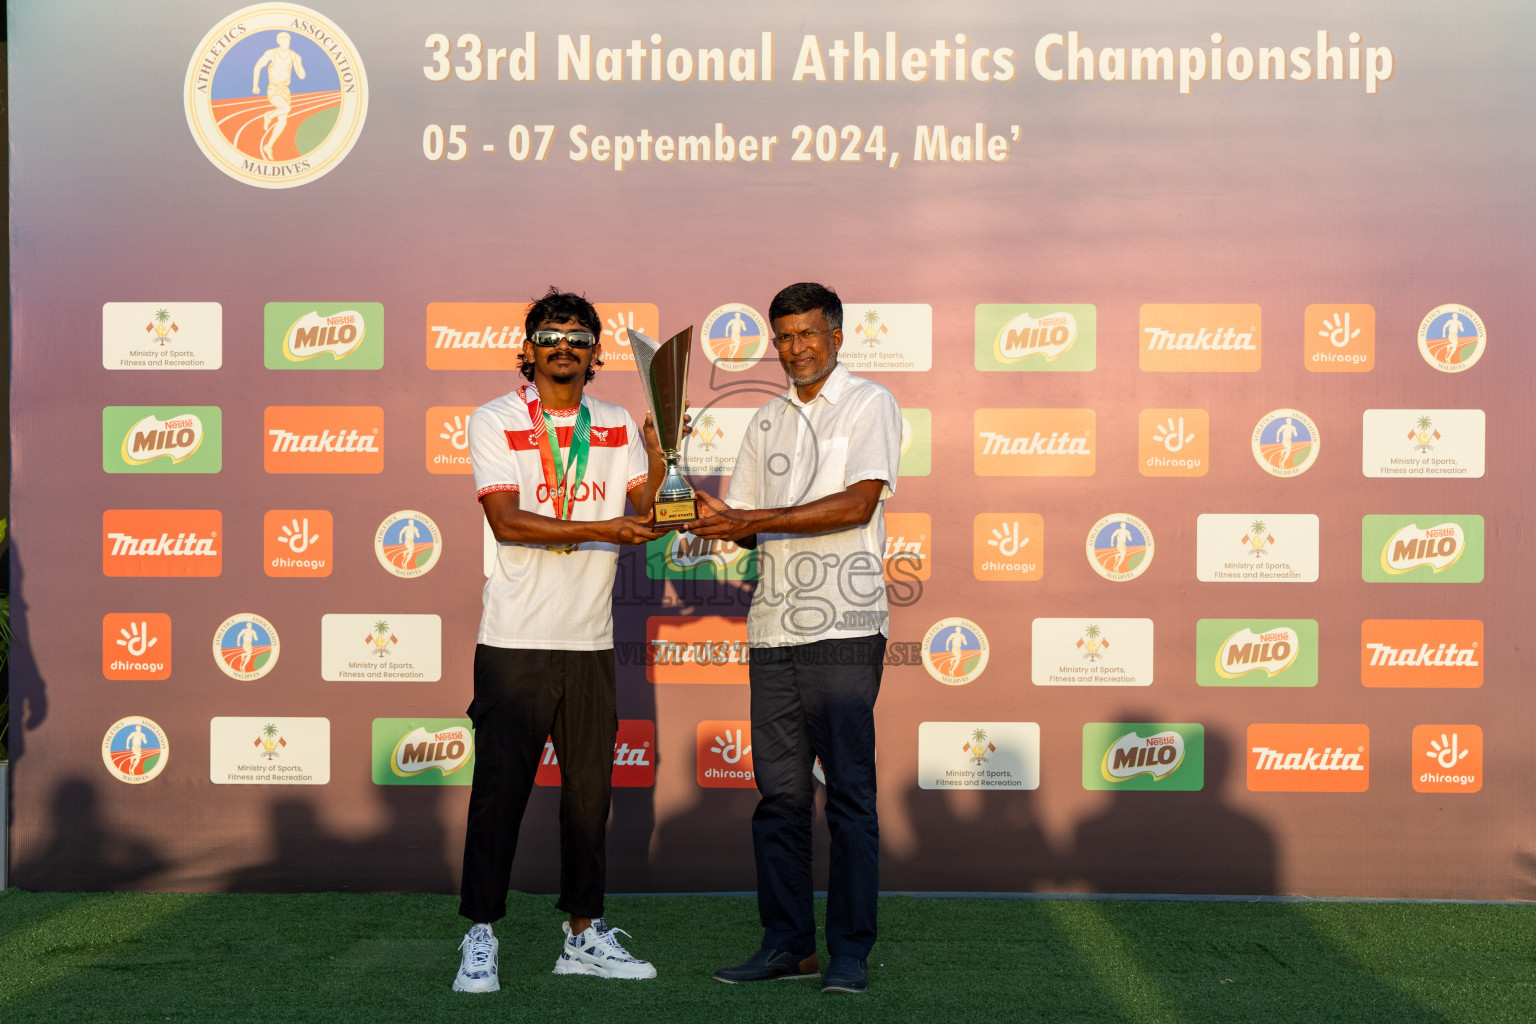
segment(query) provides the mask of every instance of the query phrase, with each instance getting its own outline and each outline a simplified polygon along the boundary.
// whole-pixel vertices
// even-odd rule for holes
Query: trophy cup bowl
[[[693,327],[689,326],[663,343],[658,343],[642,333],[631,328],[628,333],[643,388],[666,465],[666,472],[653,504],[654,520],[660,524],[691,522],[698,518],[696,495],[678,469],[679,451],[687,405],[686,390]]]

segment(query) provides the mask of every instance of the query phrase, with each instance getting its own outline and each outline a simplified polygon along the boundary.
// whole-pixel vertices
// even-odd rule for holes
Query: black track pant
[[[605,832],[610,806],[612,766],[617,724],[613,649],[598,651],[561,651],[510,649],[478,645],[474,665],[474,698],[467,712],[475,729],[475,764],[464,853],[460,914],[474,922],[494,922],[505,916],[510,876],[521,822],[547,738],[552,739],[562,778],[560,811],[561,879],[558,908],[578,918],[603,916],[606,866]]]

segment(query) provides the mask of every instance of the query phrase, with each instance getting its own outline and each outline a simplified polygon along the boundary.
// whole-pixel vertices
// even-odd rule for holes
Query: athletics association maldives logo
[[[193,54],[184,83],[184,103],[189,127],[198,146],[217,168],[241,182],[264,188],[292,188],[323,176],[344,159],[359,137],[367,112],[367,81],[358,51],[342,30],[317,12],[292,3],[257,4],[233,13],[209,31]]]
[[[163,771],[168,759],[169,746],[167,736],[163,729],[151,719],[136,716],[119,719],[106,731],[102,744],[102,758],[109,772],[120,781],[129,784],[139,784],[151,781]]]
[[[262,678],[276,666],[280,652],[280,642],[274,626],[261,616],[250,613],[240,613],[226,619],[216,631],[212,645],[213,654],[218,665],[227,676],[240,681],[250,681]]]
[[[394,576],[409,579],[424,575],[435,566],[441,553],[442,539],[438,527],[431,518],[416,510],[401,510],[387,517],[381,524],[376,533],[374,546],[376,555],[381,565]]]
[[[924,637],[922,651],[923,663],[930,676],[943,684],[953,686],[964,685],[978,678],[986,668],[989,657],[989,645],[986,635],[976,623],[961,617],[948,617],[934,624]]]
[[[1136,517],[1125,513],[1116,513],[1100,519],[1089,531],[1086,546],[1087,557],[1095,572],[1105,579],[1120,582],[1136,579],[1150,567],[1154,553],[1154,542],[1149,527]]]
[[[1284,408],[1272,411],[1260,419],[1253,432],[1251,444],[1254,457],[1259,466],[1272,476],[1284,478],[1298,476],[1310,468],[1316,461],[1321,441],[1318,427],[1309,417],[1295,409]]]
[[[771,333],[767,323],[757,311],[745,304],[731,303],[715,308],[703,322],[701,330],[705,355],[716,368],[731,372],[744,371],[755,365],[768,349]]]
[[[1457,373],[1470,368],[1478,362],[1486,350],[1487,338],[1485,327],[1480,317],[1468,307],[1457,304],[1445,304],[1434,308],[1423,318],[1417,333],[1419,350],[1426,362],[1436,370],[1447,373]]]

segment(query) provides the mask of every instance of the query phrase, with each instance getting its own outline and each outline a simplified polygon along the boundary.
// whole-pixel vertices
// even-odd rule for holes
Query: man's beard
[[[818,383],[826,379],[835,368],[836,362],[830,360],[800,377],[786,371],[792,383],[798,387],[807,387]]]

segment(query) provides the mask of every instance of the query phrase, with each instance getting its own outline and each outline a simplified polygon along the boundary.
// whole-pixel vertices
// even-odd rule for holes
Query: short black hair
[[[842,327],[842,303],[835,291],[819,283],[802,282],[788,286],[777,293],[769,307],[769,317],[770,321],[786,316],[792,316],[819,310],[824,314],[829,330],[836,330]]]
[[[530,337],[544,322],[562,322],[574,319],[600,340],[602,334],[601,323],[594,306],[584,296],[560,291],[556,286],[550,286],[545,295],[532,303],[525,318],[525,337]],[[519,359],[521,372],[527,380],[532,381],[534,376],[533,362],[520,354]],[[585,382],[590,383],[594,377],[596,368],[604,364],[595,354],[586,371]]]

